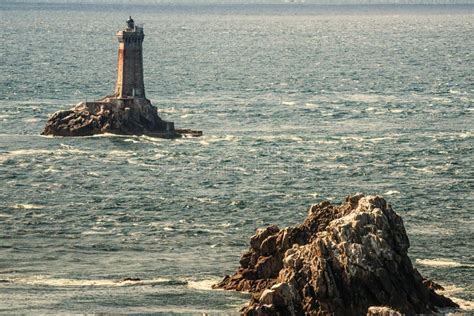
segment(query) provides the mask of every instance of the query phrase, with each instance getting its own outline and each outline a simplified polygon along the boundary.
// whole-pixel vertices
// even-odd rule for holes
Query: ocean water
[[[340,202],[346,195],[358,192],[383,195],[403,218],[411,241],[410,256],[421,273],[445,286],[447,294],[461,304],[466,312],[474,310],[474,167],[474,80],[474,5],[444,6],[323,6],[309,5],[131,6],[16,3],[0,2],[0,251],[0,313],[15,313],[235,313],[249,298],[248,294],[211,290],[209,286],[237,268],[239,258],[256,228],[274,223],[282,227],[302,222],[310,204],[326,200]],[[114,90],[117,43],[115,31],[122,28],[129,14],[145,25],[144,59],[146,91],[164,119],[174,121],[176,126],[204,130],[203,138],[172,140],[110,135],[80,138],[52,138],[39,135],[50,113],[81,101],[98,99]]]

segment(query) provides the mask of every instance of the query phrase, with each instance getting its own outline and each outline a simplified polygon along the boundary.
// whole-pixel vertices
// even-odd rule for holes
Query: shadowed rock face
[[[308,216],[302,225],[281,230],[274,225],[260,230],[251,238],[249,251],[242,256],[239,270],[232,276],[226,276],[215,288],[252,292],[253,296],[249,305],[241,311],[246,315],[304,315],[326,315],[330,313],[337,315],[394,315],[398,312],[405,314],[433,313],[440,307],[459,307],[449,299],[435,293],[433,283],[424,280],[413,266],[407,254],[409,242],[402,220],[381,197],[357,195],[347,198],[343,204],[335,206],[326,201],[310,207]]]
[[[79,103],[72,109],[63,111],[59,111],[55,113],[50,117],[42,134],[44,135],[67,136],[86,136],[98,134],[109,133],[127,135],[144,135],[168,137],[180,137],[181,135],[175,132],[173,124],[163,120],[158,116],[157,109],[146,99],[107,99],[94,102]]]

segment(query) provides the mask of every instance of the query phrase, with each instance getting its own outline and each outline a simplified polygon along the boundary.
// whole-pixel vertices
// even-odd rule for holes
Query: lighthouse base
[[[143,98],[134,98],[120,99],[111,97],[107,97],[101,100],[92,102],[81,102],[71,109],[55,112],[49,119],[41,135],[68,136],[88,136],[107,133],[123,135],[144,135],[163,138],[179,138],[185,136],[201,136],[203,132],[178,129],[180,130],[175,130],[174,123],[162,120],[158,115],[157,108],[151,104],[150,100]]]

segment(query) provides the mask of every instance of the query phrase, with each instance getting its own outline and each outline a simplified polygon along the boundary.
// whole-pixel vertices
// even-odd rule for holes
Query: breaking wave
[[[465,267],[474,267],[474,265],[472,264],[465,264],[461,263],[448,259],[440,258],[436,258],[438,259],[416,259],[416,263],[422,265],[426,266],[444,268]]]

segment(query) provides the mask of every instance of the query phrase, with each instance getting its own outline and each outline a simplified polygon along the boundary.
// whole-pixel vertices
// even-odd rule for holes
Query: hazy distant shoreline
[[[138,1],[113,3],[105,0],[74,0],[67,2],[63,0],[11,0],[0,3],[0,11],[29,10],[40,11],[44,10],[53,11],[71,10],[78,11],[95,11],[99,10],[137,12],[173,13],[212,14],[277,14],[282,13],[296,15],[358,14],[416,14],[420,12],[459,14],[474,14],[474,3],[445,1],[438,3],[431,3],[427,1],[420,2],[414,0],[407,3],[364,1],[359,3],[346,1],[334,3],[313,3],[296,1],[292,3],[283,1],[279,2],[248,2],[232,1],[228,2],[220,1],[184,1],[180,2],[154,1]]]
[[[328,5],[382,5],[429,5],[464,4],[472,4],[472,2],[468,0],[338,0],[334,1],[330,0],[10,0],[5,2],[16,3],[82,3],[121,4],[133,5],[164,4],[171,4],[175,5],[188,4],[268,4],[284,4],[288,3],[293,4],[305,4]]]

